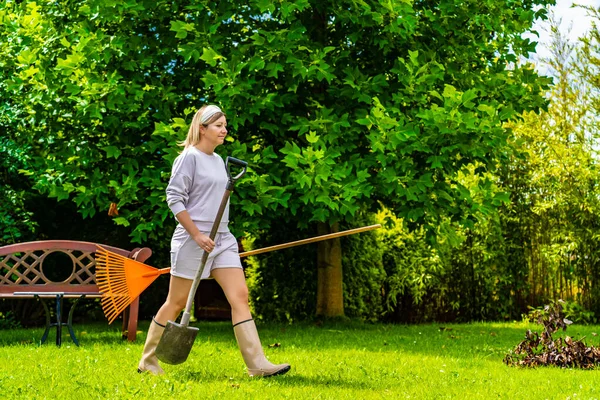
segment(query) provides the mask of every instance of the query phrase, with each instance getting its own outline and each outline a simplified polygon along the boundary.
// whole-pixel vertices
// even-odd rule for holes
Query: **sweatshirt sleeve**
[[[190,156],[186,151],[176,158],[173,165],[171,177],[168,185],[166,191],[167,204],[175,216],[176,215],[186,209],[189,197],[189,192],[193,182],[193,176],[195,168],[195,162],[194,157]]]

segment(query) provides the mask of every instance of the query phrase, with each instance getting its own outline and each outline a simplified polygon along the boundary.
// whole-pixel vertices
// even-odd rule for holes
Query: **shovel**
[[[156,348],[155,353],[159,360],[168,364],[179,364],[184,362],[188,357],[199,329],[197,327],[189,327],[190,313],[194,297],[202,275],[209,253],[204,251],[200,264],[189,293],[185,309],[179,324],[169,320],[163,334]],[[227,156],[225,164],[228,178],[228,183],[209,236],[212,241],[215,238],[222,216],[230,195],[233,190],[234,183],[246,173],[247,163],[241,160]],[[231,164],[241,167],[242,171],[236,176],[232,177],[230,169]]]

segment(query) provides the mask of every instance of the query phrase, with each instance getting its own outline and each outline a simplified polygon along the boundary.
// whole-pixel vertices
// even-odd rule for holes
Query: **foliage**
[[[578,73],[591,88],[590,99],[591,106],[595,111],[597,115],[600,110],[600,94],[598,91],[600,88],[600,6],[595,7],[587,6],[578,6],[586,10],[588,15],[592,21],[592,29],[581,37],[579,41],[581,45],[577,50],[577,55],[581,62],[575,64],[575,68]],[[597,128],[598,124],[597,118],[594,123]]]
[[[58,200],[71,199],[84,217],[92,217],[99,211],[106,211],[111,201],[117,202],[119,206],[130,205],[140,218],[132,231],[135,240],[156,238],[168,213],[164,203],[163,190],[154,190],[165,185],[165,170],[161,142],[150,140],[154,121],[171,117],[169,74],[165,71],[170,55],[163,57],[150,50],[158,50],[158,41],[142,37],[140,29],[152,29],[152,13],[139,14],[142,8],[120,3],[117,7],[107,6],[94,18],[90,18],[96,5],[92,2],[6,2],[0,11],[3,36],[14,40],[2,40],[2,96],[15,112],[10,116],[8,130],[16,142],[27,144],[31,149],[32,164],[23,172],[36,182],[35,188]],[[128,211],[125,207],[114,223],[129,226]],[[149,87],[159,83],[164,75],[166,85],[159,85],[154,93]],[[143,64],[147,74],[135,69]],[[157,169],[153,163],[161,163]]]
[[[246,261],[247,265],[246,274],[253,315],[256,319],[263,320],[292,322],[312,318],[316,305],[316,290],[317,272],[313,265],[316,257],[316,245],[307,245],[282,250],[261,255],[248,257]],[[260,248],[307,238],[313,236],[310,231],[296,229],[282,221],[277,230],[262,232],[256,237],[250,238],[245,242],[246,249]]]
[[[561,305],[561,313],[564,314],[564,318],[576,324],[594,324],[596,321],[595,313],[586,309],[576,302],[570,301],[565,301],[561,299],[557,302]],[[549,306],[542,306],[536,307],[528,306],[529,312],[526,314],[521,315],[525,321],[537,322],[536,318],[548,312],[547,307]],[[552,300],[552,304],[557,303]]]
[[[14,315],[9,311],[10,312],[4,313],[0,312],[0,330],[5,329],[17,329],[21,328],[21,324],[16,319]]]
[[[587,346],[582,339],[574,340],[568,336],[564,338],[553,339],[552,335],[561,329],[565,331],[572,322],[565,317],[562,306],[562,301],[553,302],[542,309],[534,309],[528,317],[545,327],[541,335],[528,329],[524,340],[508,353],[504,359],[505,364],[526,367],[532,367],[552,365],[561,367],[578,368],[594,368],[600,364],[600,349],[593,346]]]
[[[0,99],[0,118],[11,140],[30,151],[31,161],[22,171],[46,197],[73,202],[85,219],[105,213],[114,201],[120,210],[113,222],[129,231],[133,240],[164,250],[175,223],[165,203],[164,189],[176,151],[175,141],[183,139],[193,112],[203,102],[219,103],[228,114],[232,137],[223,151],[250,162],[251,167],[232,198],[233,229],[238,236],[248,231],[266,241],[277,238],[283,220],[291,238],[297,229],[313,233],[316,223],[352,223],[358,212],[375,212],[382,204],[418,236],[405,236],[419,258],[387,260],[386,301],[391,305],[403,293],[419,300],[441,273],[428,245],[419,243],[425,235],[443,242],[459,236],[454,230],[473,229],[479,218],[502,206],[507,196],[494,189],[490,179],[476,179],[466,186],[461,173],[484,178],[511,157],[510,131],[504,125],[528,111],[543,109],[548,101],[542,96],[550,81],[537,75],[532,66],[516,62],[535,48],[535,44],[522,36],[536,18],[545,18],[548,0],[503,2],[444,0],[440,2],[380,1],[250,1],[241,6],[235,2],[140,0],[71,0],[67,1],[6,1],[0,5]],[[274,296],[287,296],[286,303],[299,305],[286,319],[307,315],[315,260],[302,250],[293,261],[303,267],[286,273],[289,257],[270,255],[279,268],[265,268],[255,278],[265,310],[274,306]],[[364,298],[372,297],[383,276],[376,262],[367,289],[357,292],[357,278],[368,266],[347,266],[355,275],[344,278],[351,312],[365,316]],[[388,238],[390,248],[401,251],[405,245]],[[289,286],[297,290],[293,294],[280,288]]]
[[[9,244],[21,241],[26,241],[31,240],[36,230],[37,223],[32,217],[33,213],[25,202],[33,196],[29,191],[31,184],[25,179],[18,174],[18,169],[27,165],[27,157],[24,150],[17,147],[15,143],[4,137],[0,137],[0,147],[2,156],[0,162],[0,245]]]
[[[321,3],[282,3],[280,7],[257,3],[261,13],[268,12],[269,17],[254,18],[250,8],[231,21],[247,28],[254,34],[231,49],[228,39],[211,43],[212,47],[206,54],[212,61],[211,75],[204,80],[221,91],[223,104],[238,115],[248,114],[248,102],[252,104],[250,117],[234,121],[235,129],[249,133],[236,145],[245,152],[254,151],[258,183],[275,191],[272,196],[260,191],[248,199],[257,212],[273,208],[275,218],[281,211],[298,216],[297,221],[302,225],[315,221],[333,223],[342,219],[348,220],[361,207],[376,209],[378,199],[408,221],[436,225],[441,212],[459,220],[468,218],[472,200],[455,181],[455,173],[465,166],[478,160],[490,169],[497,160],[492,156],[504,152],[505,134],[500,123],[526,108],[538,108],[545,103],[538,93],[547,81],[536,78],[532,70],[518,66],[510,72],[504,69],[506,62],[515,59],[508,49],[510,42],[516,53],[531,45],[518,40],[512,33],[527,28],[535,13],[519,8],[502,9],[487,3],[479,8],[447,1],[434,11],[427,3],[348,3],[347,8]],[[516,87],[515,82],[526,82],[532,91],[525,92]],[[466,31],[467,40],[454,40],[452,36]],[[503,33],[488,41],[487,30]],[[276,162],[278,154],[283,154],[283,165]],[[501,14],[503,18],[489,18],[490,13]],[[262,213],[261,225],[270,217]],[[277,187],[286,189],[277,196]]]
[[[585,195],[585,200],[581,201],[579,214],[576,220],[581,226],[577,233],[579,237],[576,262],[576,272],[581,290],[581,304],[598,314],[600,310],[600,259],[596,256],[598,249],[598,237],[597,228],[600,223],[600,203],[598,195],[599,189],[598,183],[600,171],[598,163],[598,145],[600,139],[600,6],[594,7],[584,7],[592,19],[592,29],[579,40],[581,45],[577,50],[577,57],[580,62],[573,62],[573,67],[587,90],[585,101],[590,105],[585,126],[586,149],[590,159],[588,171],[583,171],[576,184],[583,184],[581,190]]]
[[[343,283],[345,312],[347,316],[372,321],[377,321],[390,315],[400,312],[398,302],[406,295],[410,300],[409,307],[419,304],[424,296],[433,291],[440,282],[446,266],[442,264],[435,249],[427,244],[423,228],[418,232],[409,232],[401,219],[394,217],[390,210],[384,209],[375,215],[361,214],[352,225],[341,226],[342,230],[378,223],[383,224],[382,228],[342,238],[344,279]],[[299,268],[314,262],[316,245],[307,245],[249,258],[247,276],[253,310],[259,318],[290,322],[311,317],[316,297],[316,271],[312,268]],[[283,227],[277,234],[262,234],[246,243],[256,248],[302,239],[311,236],[310,232],[296,231]],[[401,318],[389,316],[388,319]]]
[[[384,313],[386,300],[382,292],[385,286],[386,274],[383,261],[385,253],[389,250],[380,240],[382,234],[377,230],[344,237],[341,240],[343,251],[342,255],[344,306],[345,315],[352,318],[358,318],[374,322],[379,320]],[[342,226],[342,230],[355,228],[359,226],[371,225],[377,222],[375,217],[371,215],[360,215],[353,221],[353,225]]]
[[[474,198],[488,197],[498,205],[497,213],[485,207],[478,207],[474,213],[478,221],[471,227],[458,227],[456,240],[459,244],[453,247],[450,241],[448,246],[440,249],[447,273],[442,287],[446,289],[446,303],[444,307],[440,307],[459,321],[480,320],[505,320],[518,315],[520,291],[524,289],[522,271],[520,267],[522,260],[514,257],[514,249],[518,249],[523,244],[513,242],[519,239],[518,232],[506,233],[509,228],[506,220],[512,206],[509,201],[509,193],[501,180],[495,174],[485,174],[479,177],[475,172],[476,166],[464,170],[460,176],[461,181]]]
[[[544,340],[551,338],[552,334],[560,330],[566,331],[567,327],[573,322],[566,318],[563,311],[563,305],[564,303],[561,299],[555,302],[553,301],[549,304],[541,308],[535,308],[530,311],[527,317],[530,322],[534,322],[543,326],[544,330],[541,336]]]
[[[0,238],[0,244],[9,244],[21,241],[27,241],[27,239],[32,237],[36,223],[31,218],[32,212],[27,209],[25,205],[25,193],[21,191],[18,192],[11,188],[5,185],[0,185],[0,230],[3,234]]]
[[[485,196],[500,204],[499,213],[483,206],[473,209],[473,215],[477,221],[470,227],[461,227],[449,220],[443,220],[438,229],[438,242],[435,247],[427,246],[424,230],[407,230],[405,224],[386,210],[380,212],[379,216],[387,229],[381,230],[380,242],[385,249],[388,314],[387,318],[396,321],[414,322],[425,321],[458,321],[511,319],[519,315],[520,293],[524,291],[522,271],[518,263],[522,259],[516,259],[510,254],[522,244],[510,244],[513,238],[505,236],[502,211],[511,205],[505,203],[508,197],[497,178],[490,174],[479,176],[474,172],[475,167],[463,169],[459,175],[459,181],[472,198],[482,205],[481,198]]]
[[[506,134],[501,123],[545,103],[539,92],[548,84],[527,66],[505,67],[536,45],[519,36],[546,13],[531,2],[503,3],[448,0],[434,7],[425,2],[347,2],[345,6],[320,2],[250,2],[243,7],[227,2],[114,1],[72,1],[64,2],[6,2],[0,10],[2,25],[2,97],[10,106],[10,136],[33,147],[36,162],[27,172],[48,196],[75,201],[84,216],[92,216],[116,201],[121,211],[115,223],[130,227],[135,241],[161,237],[170,225],[163,192],[170,162],[175,155],[174,140],[182,138],[193,108],[205,101],[219,102],[231,115],[231,126],[238,139],[226,150],[251,162],[253,172],[240,187],[241,220],[236,228],[250,230],[267,227],[282,215],[296,215],[298,225],[351,218],[362,205],[373,207],[381,199],[401,217],[434,225],[442,213],[467,223],[473,201],[453,176],[464,166],[477,161],[490,170],[506,150]]]
[[[385,273],[385,277],[382,294],[385,300],[385,313],[395,312],[401,306],[398,301],[402,298],[409,298],[409,304],[403,304],[409,308],[422,302],[424,296],[440,283],[444,270],[436,251],[427,244],[423,229],[411,232],[406,228],[404,221],[394,216],[389,210],[384,209],[376,215],[376,220],[384,226],[377,232],[379,245],[382,250],[382,261]]]
[[[578,324],[593,324],[597,323],[597,318],[594,312],[586,309],[582,306],[576,302],[572,301],[566,301],[562,303],[562,307],[566,318]]]
[[[539,114],[527,113],[522,122],[514,126],[516,144],[520,150],[502,170],[499,176],[502,184],[511,194],[512,203],[502,216],[511,228],[503,234],[511,242],[522,247],[516,264],[526,284],[521,288],[519,297],[534,306],[558,298],[576,301],[591,312],[598,312],[597,291],[600,267],[600,259],[596,256],[598,236],[597,227],[600,222],[598,159],[598,110],[593,107],[594,92],[589,85],[594,76],[582,74],[579,66],[591,64],[574,44],[570,43],[554,21],[551,27],[552,41],[550,48],[551,57],[545,62],[555,79],[555,85],[548,95],[550,100],[548,111]]]

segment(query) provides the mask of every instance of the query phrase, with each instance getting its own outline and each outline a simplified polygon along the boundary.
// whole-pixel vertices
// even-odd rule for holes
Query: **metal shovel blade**
[[[199,330],[198,328],[180,324],[172,321],[168,321],[162,336],[156,348],[155,353],[159,360],[165,363],[174,365],[185,362],[191,351],[195,339]]]

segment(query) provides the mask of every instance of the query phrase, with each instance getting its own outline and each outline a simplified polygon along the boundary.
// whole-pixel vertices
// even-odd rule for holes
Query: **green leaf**
[[[451,85],[445,84],[443,94],[442,94],[444,98],[455,98],[456,96],[457,91],[455,87]]]
[[[201,57],[199,58],[201,59],[211,66],[216,66],[218,60],[225,58],[221,56],[217,53],[211,48],[203,48],[203,52]]]
[[[493,199],[493,203],[495,206],[499,206],[503,204],[510,204],[510,194],[506,192],[500,192],[495,194]]]
[[[170,30],[176,32],[176,38],[182,39],[186,38],[189,32],[193,32],[195,29],[193,24],[187,23],[185,21],[181,21],[175,20],[177,21],[171,21],[170,24],[171,25]]]
[[[126,218],[122,217],[116,217],[112,220],[118,225],[124,226],[126,227],[130,226],[130,223]]]
[[[319,141],[319,135],[315,134],[317,133],[313,131],[310,131],[308,135],[305,136],[308,142],[312,144],[313,144]]]
[[[17,60],[22,64],[26,64],[27,65],[35,63],[37,59],[36,52],[34,52],[28,49],[25,50],[24,50],[17,56]]]
[[[477,97],[477,91],[474,89],[470,89],[468,90],[462,94],[461,101],[465,107],[470,108],[472,108],[474,105],[472,101],[473,100]]]
[[[418,66],[419,64],[418,58],[419,56],[419,51],[417,50],[418,51],[409,50],[409,58],[411,62],[414,66]]]
[[[480,104],[477,108],[478,110],[486,113],[490,116],[491,116],[495,115],[496,111],[496,109],[486,104]]]
[[[360,118],[362,119],[357,119],[356,122],[357,123],[361,125],[366,126],[369,130],[373,126],[371,120],[368,118]]]
[[[503,106],[500,110],[499,115],[499,119],[503,121],[508,120],[513,118],[515,114],[516,114],[514,109],[509,105],[507,106]]]
[[[106,146],[102,148],[106,153],[107,154],[107,158],[111,158],[112,157],[116,159],[117,158],[122,154],[121,150],[115,146]]]
[[[443,168],[442,160],[445,160],[446,158],[447,157],[435,156],[430,156],[429,158],[428,156],[427,162],[430,163],[432,168]]]

